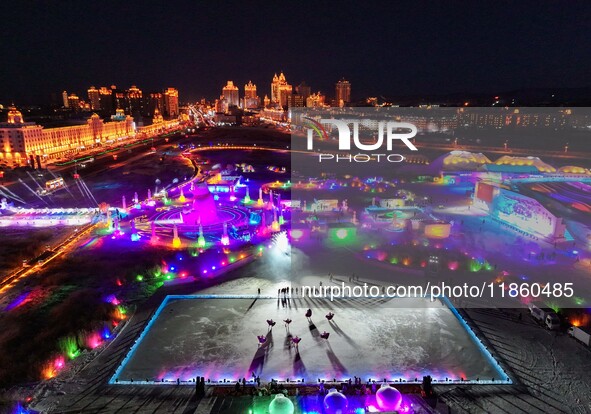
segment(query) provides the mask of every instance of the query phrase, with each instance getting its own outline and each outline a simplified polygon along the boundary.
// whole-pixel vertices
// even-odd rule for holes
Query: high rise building
[[[76,112],[80,110],[80,101],[79,97],[75,94],[71,93],[73,94],[68,95],[67,99],[68,105],[69,108]]]
[[[220,113],[225,113],[227,112],[229,108],[228,106],[228,102],[225,96],[221,95],[219,99],[216,99],[214,104],[215,112]]]
[[[179,97],[178,90],[174,88],[170,87],[164,91],[164,111],[166,115],[170,118],[174,118],[178,117],[179,113]]]
[[[111,85],[112,96],[113,102],[113,108],[116,112],[117,109],[127,109],[128,107],[127,98],[127,94],[125,90],[119,89],[115,85]]]
[[[296,88],[296,92],[303,97],[304,103],[311,94],[311,86],[307,85],[305,81],[302,81]]]
[[[343,106],[350,102],[351,86],[350,82],[343,78],[336,83],[335,104],[338,106]]]
[[[271,101],[270,100],[268,96],[266,95],[265,94],[263,101],[263,107],[265,107],[265,108],[269,106]]]
[[[62,93],[62,97],[63,105],[65,108],[69,108],[68,95],[67,91],[63,91]]]
[[[127,91],[128,113],[133,114],[139,114],[143,113],[143,97],[142,92],[136,85],[132,85]]]
[[[257,93],[256,85],[250,81],[245,85],[244,108],[247,109],[258,108],[260,104],[259,96],[258,98]]]
[[[281,106],[287,106],[288,96],[292,94],[292,85],[288,84],[286,80],[285,76],[282,71],[278,77],[276,73],[274,76],[271,85],[271,102],[277,104]]]
[[[112,90],[104,86],[99,89],[100,103],[100,108],[102,112],[110,114],[114,111],[114,103],[112,94]]]
[[[238,87],[233,84],[233,81],[228,81],[226,85],[222,90],[222,96],[227,100],[228,107],[233,106],[239,106],[239,92]]]
[[[245,98],[256,98],[257,96],[257,90],[256,85],[251,82],[253,81],[249,81],[245,86]]]
[[[154,116],[157,110],[161,115],[164,110],[164,94],[160,92],[154,92],[149,94],[148,102],[147,107],[147,114],[150,116]]]
[[[90,107],[93,111],[97,111],[101,109],[100,100],[100,91],[93,86],[91,86],[88,90],[88,98],[90,103]]]
[[[304,107],[306,103],[306,101],[303,96],[304,95],[297,94],[293,94],[288,96],[288,108],[300,107]]]

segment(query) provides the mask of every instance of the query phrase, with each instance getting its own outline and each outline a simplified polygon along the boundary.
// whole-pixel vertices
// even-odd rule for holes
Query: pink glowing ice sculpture
[[[402,396],[400,392],[396,388],[392,387],[388,384],[384,383],[376,393],[376,401],[378,406],[381,410],[390,411],[396,411],[400,408],[402,401]]]

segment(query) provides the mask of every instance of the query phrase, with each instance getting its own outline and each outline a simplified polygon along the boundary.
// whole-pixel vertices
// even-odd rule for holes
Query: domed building
[[[584,174],[589,175],[591,174],[589,170],[582,167],[576,166],[563,166],[558,169],[558,171],[562,173],[573,174]]]
[[[532,166],[538,169],[539,172],[544,172],[549,173],[556,172],[556,169],[552,166],[542,161],[540,158],[531,156],[527,157],[523,157],[503,156],[495,161],[496,166],[497,165],[526,166]]]
[[[12,124],[24,124],[24,122],[23,117],[21,112],[17,110],[15,106],[10,106],[7,119],[7,123]]]
[[[493,162],[482,153],[474,153],[466,151],[457,151],[453,151],[443,156],[442,163],[442,170],[476,170],[484,164],[490,164]]]

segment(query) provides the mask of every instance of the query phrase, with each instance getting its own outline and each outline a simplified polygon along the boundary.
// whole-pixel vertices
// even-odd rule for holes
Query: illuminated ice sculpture
[[[276,232],[279,231],[280,231],[280,224],[277,217],[277,211],[274,207],[273,209],[273,219],[271,227],[272,227],[272,231]]]
[[[400,392],[396,388],[392,387],[388,384],[384,383],[376,393],[376,401],[378,406],[381,410],[390,411],[398,411],[402,403],[402,396]]]
[[[172,244],[173,248],[180,248],[181,246],[181,241],[178,235],[178,229],[176,225],[176,223],[173,228],[173,239]]]
[[[135,220],[132,219],[130,223],[131,227],[131,240],[135,242],[135,241],[139,241],[140,237],[137,231],[135,224]]]
[[[156,234],[156,225],[154,221],[152,221],[151,224],[151,234],[150,243],[155,244],[153,243],[157,243],[158,239],[158,238]]]
[[[348,402],[347,397],[336,389],[332,387],[324,398],[324,409],[327,414],[346,414],[347,412]]]
[[[221,244],[225,246],[227,246],[230,244],[229,237],[227,231],[227,224],[225,221],[223,224],[223,234],[221,238]]]
[[[243,201],[245,205],[246,204],[250,204],[251,203],[251,199],[249,193],[249,188],[250,187],[246,186],[246,193]]]
[[[257,201],[257,205],[259,206],[263,206],[264,202],[263,203],[262,192],[262,188],[263,187],[259,188],[259,196]]]
[[[209,189],[206,183],[201,183],[197,185],[192,193],[192,200],[191,207],[187,210],[183,210],[181,217],[184,224],[189,225],[196,225],[197,223],[207,225],[217,223],[220,221],[218,217],[217,210],[214,198]]]
[[[203,232],[203,228],[200,222],[199,223],[199,233],[197,242],[197,246],[200,248],[204,248],[206,244]]]
[[[277,394],[274,398],[269,405],[269,414],[294,414],[295,408],[293,402],[282,394]]]

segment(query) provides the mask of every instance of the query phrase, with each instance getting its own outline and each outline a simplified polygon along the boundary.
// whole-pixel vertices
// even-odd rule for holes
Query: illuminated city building
[[[42,140],[42,127],[32,122],[24,122],[21,112],[14,107],[9,108],[7,123],[0,123],[0,160],[5,161],[13,165],[20,165],[26,161],[27,157],[25,142],[37,142]]]
[[[297,94],[302,96],[304,101],[305,103],[307,99],[311,94],[311,86],[307,85],[305,81],[302,81],[296,88],[296,92]]]
[[[350,82],[343,78],[336,83],[336,92],[335,97],[336,105],[341,107],[350,102],[351,86]]]
[[[164,111],[166,115],[170,118],[178,117],[179,113],[179,97],[178,90],[174,88],[170,87],[164,91]]]
[[[306,103],[306,107],[323,107],[325,103],[325,96],[319,92],[311,95],[307,98]]]
[[[80,110],[80,101],[79,97],[75,94],[71,93],[73,94],[68,95],[67,102],[68,100],[68,107],[74,111],[76,111],[76,112]]]
[[[297,94],[293,94],[288,96],[288,108],[299,107],[305,107],[305,105],[306,101],[302,95]]]
[[[68,95],[67,91],[63,91],[62,94],[62,99],[63,105],[65,108],[69,108]]]
[[[127,108],[127,94],[125,90],[118,89],[115,85],[111,85],[112,96],[114,107],[113,109],[123,109]]]
[[[283,106],[287,106],[288,96],[292,94],[292,85],[288,84],[286,80],[285,76],[282,71],[278,77],[275,73],[271,85],[271,102],[278,105]]]
[[[271,101],[270,102],[270,98],[266,95],[265,94],[263,101],[263,105],[264,107],[268,107],[269,106]]]
[[[287,122],[288,118],[287,112],[282,109],[275,108],[271,107],[272,108],[267,108],[263,109],[260,113],[260,118],[263,120],[267,120],[275,122]]]
[[[112,94],[112,90],[104,86],[99,89],[100,110],[106,113],[111,113],[114,109],[113,99]]]
[[[228,107],[233,106],[239,106],[239,92],[238,87],[233,84],[233,81],[227,81],[227,83],[222,89],[222,97],[226,100]],[[227,112],[225,111],[219,111],[222,112]]]
[[[132,114],[139,113],[143,113],[143,95],[141,90],[137,86],[133,85],[127,90],[128,113]]]
[[[245,85],[244,108],[249,109],[258,108],[260,104],[260,100],[258,96],[257,97],[257,92],[256,85],[250,81]]]
[[[367,98],[366,99],[366,103],[370,106],[374,106],[374,107],[378,106],[378,98],[376,97],[369,97]]]
[[[100,97],[100,91],[93,86],[91,86],[88,90],[87,92],[91,110],[96,111],[101,110]]]
[[[460,108],[458,112],[458,120],[460,125],[471,127],[500,129],[501,128],[555,128],[560,129],[579,121],[573,114],[572,110],[568,109],[557,111],[549,109],[539,108],[507,108],[492,112],[481,108]]]
[[[160,92],[154,92],[149,94],[148,102],[147,115],[154,115],[157,109],[161,114],[164,110],[164,94]]]
[[[168,121],[164,119],[160,111],[156,107],[152,119],[152,124],[145,126],[137,127],[136,130],[137,135],[142,136],[147,135],[151,135],[163,133],[170,130],[175,129],[181,124],[178,118],[173,119]]]
[[[25,122],[20,112],[13,107],[9,110],[7,122],[0,124],[0,159],[17,166],[26,164],[28,159],[31,164],[33,159],[39,156],[43,160],[53,159],[67,156],[103,143],[111,143],[136,136],[135,124],[132,117],[125,115],[121,121],[109,122],[104,122],[97,114],[93,114],[84,125],[80,125],[46,129],[32,122]]]
[[[228,102],[225,97],[221,94],[220,98],[215,101],[214,108],[216,113],[224,113],[228,112]]]
[[[154,112],[154,113],[152,121],[153,124],[158,124],[163,122],[163,117],[158,108],[156,108]]]
[[[19,125],[24,124],[24,120],[21,112],[17,110],[14,106],[13,106],[9,108],[9,111],[7,115],[7,123],[11,124],[15,124]]]

